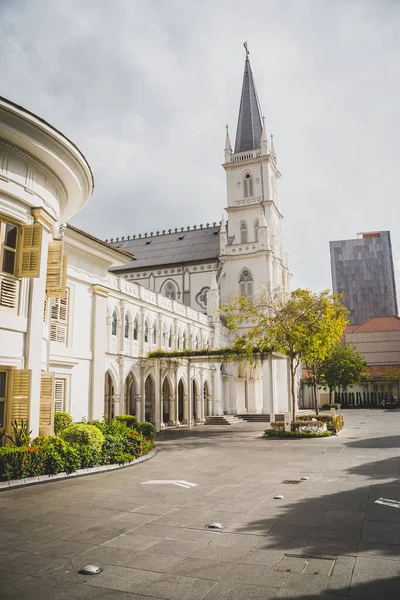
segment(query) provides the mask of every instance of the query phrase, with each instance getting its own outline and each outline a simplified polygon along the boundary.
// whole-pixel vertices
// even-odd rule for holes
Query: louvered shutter
[[[39,224],[35,224],[31,225],[26,225],[22,226],[20,231],[19,246],[17,256],[17,266],[16,273],[17,277],[26,278],[35,278],[40,277],[40,261],[42,241],[42,226]]]
[[[54,373],[48,372],[42,372],[41,375],[40,400],[39,427],[39,435],[51,435],[53,432],[54,410]]]
[[[18,284],[17,280],[4,276],[0,276],[0,305],[7,308],[15,308],[17,304],[17,288]]]
[[[48,248],[48,255],[46,279],[46,291],[48,296],[54,298],[59,298],[65,296],[66,282],[66,269],[67,271],[66,257],[64,254],[64,244],[62,240],[55,240],[57,241],[50,242]]]
[[[63,298],[51,298],[51,310],[50,333],[50,340],[52,341],[66,344],[67,340],[68,322],[69,290],[66,287],[65,293]]]
[[[12,370],[12,381],[11,388],[12,392],[11,401],[11,410],[9,413],[12,421],[18,420],[17,421],[19,425],[21,420],[28,420],[31,374],[31,370],[26,369],[22,370]]]
[[[47,319],[47,314],[48,302],[48,298],[46,294],[45,296],[44,303],[43,318],[43,322],[46,323]]]
[[[54,408],[55,412],[62,412],[64,411],[65,389],[65,379],[56,379],[55,382],[55,397]]]

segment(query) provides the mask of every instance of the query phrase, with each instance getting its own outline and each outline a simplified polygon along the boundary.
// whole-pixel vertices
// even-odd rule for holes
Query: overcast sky
[[[400,175],[400,0],[155,0],[0,0],[0,94],[40,115],[71,138],[85,154],[95,175],[95,192],[87,207],[72,222],[102,239],[221,220],[226,201],[225,174],[222,168],[225,128],[227,122],[234,142],[244,63],[243,41],[248,41],[253,72],[268,130],[274,134],[280,171],[280,192],[285,240],[294,277],[293,287],[330,288],[329,240],[354,238],[358,232],[390,229],[398,273],[400,268],[400,228],[399,207]]]

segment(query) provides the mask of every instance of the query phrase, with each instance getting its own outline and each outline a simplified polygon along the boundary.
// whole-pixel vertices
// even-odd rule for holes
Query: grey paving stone
[[[0,591],[9,586],[16,583],[21,580],[21,574],[19,573],[15,573],[2,570],[0,570]]]
[[[61,600],[149,600],[149,596],[144,596],[140,594],[124,592],[108,589],[104,589],[87,585],[76,585],[71,587],[65,594],[61,596]]]
[[[173,556],[187,557],[192,555],[203,547],[207,544],[203,541],[196,542],[187,540],[163,539],[164,540],[159,540],[148,549],[150,551],[156,553],[166,553]]]
[[[61,540],[56,540],[40,547],[40,554],[47,555],[52,557],[69,558],[78,554],[81,554],[93,548],[93,544],[80,542]]]
[[[144,550],[159,541],[160,538],[143,535],[126,533],[119,536],[115,537],[108,541],[103,544],[105,546],[120,548],[123,548],[135,551],[139,551]]]
[[[235,567],[235,565],[227,562],[218,562],[214,560],[201,559],[197,558],[188,558],[185,560],[181,561],[172,568],[172,573],[193,577],[219,581],[227,576]]]
[[[350,597],[361,598],[367,600],[380,600],[384,598],[388,600],[394,600],[399,597],[400,583],[400,561],[386,560],[384,559],[357,557],[351,584],[350,593]]]
[[[141,593],[149,596],[171,600],[202,600],[211,589],[216,585],[215,581],[191,577],[187,577],[175,575],[165,575],[147,586],[145,590],[141,589]]]
[[[278,588],[270,588],[263,586],[244,584],[237,582],[224,582],[219,583],[206,595],[204,600],[273,600],[278,597]]]
[[[28,576],[18,582],[7,587],[1,591],[1,600],[53,600],[57,600],[63,596],[70,589],[70,584],[54,580]]]
[[[30,575],[34,576],[39,574],[44,569],[53,566],[57,566],[60,560],[59,558],[32,552],[26,552],[18,555],[17,559],[13,558],[3,561],[1,565],[2,570],[24,575]]]
[[[104,571],[97,575],[91,577],[85,585],[105,588],[141,594],[147,590],[151,582],[159,578],[163,574],[156,572],[118,566],[106,566]]]

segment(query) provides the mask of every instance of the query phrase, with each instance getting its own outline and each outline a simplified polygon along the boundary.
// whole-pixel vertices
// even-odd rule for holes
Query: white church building
[[[147,354],[153,350],[217,349],[231,345],[234,336],[225,327],[219,307],[231,294],[257,294],[267,285],[288,289],[290,277],[282,236],[282,220],[278,190],[279,173],[272,138],[268,136],[257,96],[248,56],[246,60],[238,123],[234,151],[227,130],[224,167],[227,181],[227,207],[221,222],[165,231],[152,232],[103,241],[66,223],[86,205],[93,191],[93,176],[86,158],[70,140],[44,120],[12,102],[0,97],[0,428],[10,429],[13,419],[28,419],[33,435],[51,433],[55,411],[69,412],[75,420],[100,418],[104,415],[132,414],[155,423],[157,428],[200,425],[213,415],[264,414],[273,420],[277,414],[291,410],[287,358],[272,353],[249,364],[227,362],[219,355],[151,358]]]

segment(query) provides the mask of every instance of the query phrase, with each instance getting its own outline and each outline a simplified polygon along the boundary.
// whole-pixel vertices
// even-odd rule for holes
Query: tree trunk
[[[332,404],[332,398],[333,388],[329,387],[329,404]]]
[[[296,408],[295,387],[295,372],[293,359],[291,357],[290,362],[290,366],[291,384],[291,388],[292,410],[292,421],[294,422],[296,419]]]
[[[317,384],[315,380],[315,378],[313,382],[313,387],[314,403],[316,415],[320,414],[319,413],[318,404],[318,393]]]

